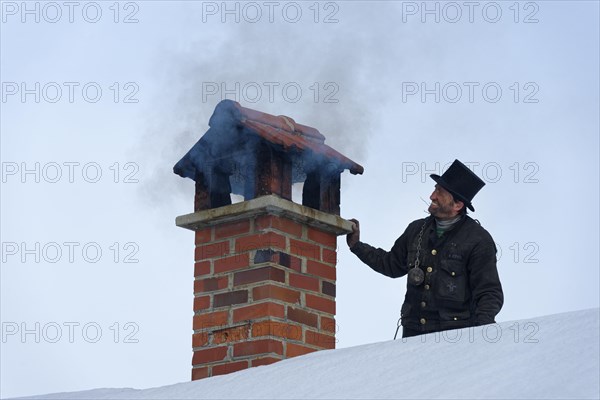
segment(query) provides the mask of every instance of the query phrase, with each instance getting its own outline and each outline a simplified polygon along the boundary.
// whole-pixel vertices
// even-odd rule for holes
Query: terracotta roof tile
[[[258,111],[242,107],[238,102],[230,102],[231,106],[237,109],[242,117],[240,122],[252,121],[273,127],[288,133],[296,135],[301,135],[321,142],[325,142],[325,138],[317,129],[297,123],[291,118],[286,116],[275,116]]]
[[[286,150],[294,148],[301,151],[308,150],[318,155],[321,155],[330,160],[335,161],[343,168],[348,170],[353,174],[361,174],[365,171],[363,167],[324,143],[325,137],[315,128],[297,123],[291,118],[286,116],[276,116],[243,107],[238,103],[228,100],[220,102],[216,109],[215,114],[220,106],[233,107],[237,112],[240,124],[248,128],[256,134],[271,143],[282,146]]]

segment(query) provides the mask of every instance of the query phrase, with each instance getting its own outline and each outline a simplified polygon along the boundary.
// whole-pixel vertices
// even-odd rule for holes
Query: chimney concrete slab
[[[285,217],[309,226],[339,235],[344,235],[352,232],[352,222],[344,219],[336,215],[327,213],[286,200],[275,195],[266,195],[257,198],[242,202],[216,208],[204,210],[176,217],[176,225],[185,229],[195,230],[219,224],[241,220],[246,220],[250,217],[257,215],[270,214]]]

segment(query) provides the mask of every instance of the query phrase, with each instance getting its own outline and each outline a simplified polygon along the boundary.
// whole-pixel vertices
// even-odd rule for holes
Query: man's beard
[[[444,205],[439,203],[435,203],[435,206],[433,202],[429,205],[428,211],[432,216],[437,217],[448,217],[452,215],[452,205],[448,204],[449,205]]]

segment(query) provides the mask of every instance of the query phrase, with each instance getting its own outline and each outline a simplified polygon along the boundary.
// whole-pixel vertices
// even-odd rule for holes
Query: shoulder
[[[494,242],[494,241],[490,233],[483,227],[479,221],[466,215],[463,227],[468,233],[470,236],[478,238],[484,242]]]
[[[422,229],[421,228],[432,222],[432,218],[424,218],[416,220],[410,223],[407,227],[405,231],[405,233],[413,233],[418,232]]]
[[[413,240],[418,234],[421,229],[425,223],[428,223],[429,219],[424,217],[423,219],[419,219],[411,222],[406,228],[400,237],[399,236],[395,243],[395,246],[405,244],[409,241]]]
[[[421,226],[423,226],[423,224],[427,223],[432,219],[428,217],[425,218],[419,219],[418,219],[411,222],[408,226],[408,228],[412,228],[417,227],[420,229]]]

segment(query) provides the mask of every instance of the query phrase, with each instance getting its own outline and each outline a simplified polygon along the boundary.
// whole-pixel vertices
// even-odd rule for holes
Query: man
[[[406,296],[401,311],[401,321],[403,328],[403,338],[433,332],[494,323],[495,319],[503,304],[503,293],[496,265],[496,246],[490,234],[475,220],[467,216],[466,208],[474,211],[471,201],[475,195],[485,184],[480,178],[456,159],[442,176],[432,174],[431,178],[436,182],[435,189],[430,197],[429,216],[411,223],[389,251],[373,247],[360,241],[360,226],[358,220],[354,220],[353,232],[346,237],[351,251],[374,270],[389,277],[396,278],[408,275]]]

